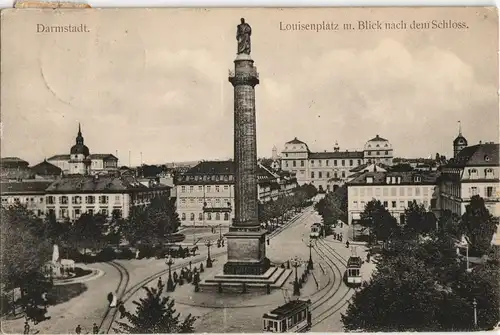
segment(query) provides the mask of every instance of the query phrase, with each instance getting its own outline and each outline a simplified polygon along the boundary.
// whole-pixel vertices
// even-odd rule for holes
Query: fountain
[[[60,259],[59,248],[57,244],[53,244],[52,260],[47,263],[46,268],[50,276],[55,279],[72,277],[74,276],[75,264],[74,260],[64,259]]]

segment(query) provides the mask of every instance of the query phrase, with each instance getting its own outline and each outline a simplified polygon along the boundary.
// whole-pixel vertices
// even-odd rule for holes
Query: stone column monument
[[[224,267],[224,274],[243,275],[262,275],[271,267],[269,261],[266,257],[265,238],[266,231],[262,230],[258,221],[257,166],[256,135],[255,87],[259,82],[259,75],[250,54],[251,46],[250,40],[251,32],[251,26],[243,18],[238,26],[236,36],[238,43],[237,56],[234,62],[234,72],[230,71],[229,80],[234,88],[234,151],[235,173],[235,216],[227,236],[228,260]]]

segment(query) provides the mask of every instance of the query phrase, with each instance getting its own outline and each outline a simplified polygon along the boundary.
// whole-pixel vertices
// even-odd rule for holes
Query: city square
[[[417,54],[420,36],[376,35],[377,45],[355,48],[350,38],[335,37],[339,51],[309,38],[299,51],[290,37],[268,30],[270,26],[260,16],[270,12],[249,10],[236,16],[225,11],[164,12],[185,29],[181,35],[167,33],[168,46],[147,33],[170,24],[151,11],[135,10],[141,18],[135,29],[109,25],[105,36],[95,36],[96,50],[78,46],[71,39],[48,37],[40,45],[40,60],[26,60],[26,64],[41,63],[40,104],[47,104],[47,113],[72,119],[54,122],[73,124],[72,129],[58,128],[39,137],[40,145],[11,132],[5,133],[0,164],[2,214],[2,330],[6,333],[38,334],[336,332],[421,331],[470,331],[498,329],[500,245],[498,102],[495,77],[451,36],[436,35],[446,46]],[[9,126],[28,126],[20,108],[33,105],[17,94],[19,72],[4,70],[2,109]],[[334,99],[326,82],[330,77],[321,66],[351,70],[333,86],[339,95]],[[54,68],[59,64],[70,66],[76,60],[88,68],[71,80]],[[197,35],[186,20],[192,17],[211,27]],[[409,63],[391,65],[385,61],[393,51]],[[478,23],[466,42],[472,44],[486,27]],[[68,88],[88,87],[88,100]],[[476,108],[485,124],[478,124],[467,108]],[[438,79],[430,89],[420,86],[433,74]],[[322,54],[314,61],[305,49],[315,47]],[[382,68],[353,69],[375,60]],[[465,9],[457,9],[454,15],[476,17]],[[294,112],[294,102],[311,113]],[[29,125],[35,137],[41,126],[36,123]],[[432,69],[424,60],[439,56]],[[230,68],[228,72],[214,71],[221,64]],[[386,110],[398,106],[403,116]],[[88,107],[110,111],[93,114]],[[289,77],[280,81],[274,70]],[[43,48],[51,43],[56,46],[50,52]],[[124,22],[136,16],[124,13]],[[398,100],[401,94],[414,103]],[[91,35],[97,29],[87,22]],[[147,52],[135,49],[140,42]],[[430,8],[422,17],[434,15]],[[7,88],[6,80],[17,84]],[[12,13],[4,22],[20,14]]]

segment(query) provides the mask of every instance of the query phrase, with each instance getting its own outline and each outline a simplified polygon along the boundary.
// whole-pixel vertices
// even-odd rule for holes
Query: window
[[[407,188],[407,196],[413,196],[413,188],[409,188],[411,187]]]
[[[228,213],[224,213],[224,221],[228,221],[229,219],[229,214]]]
[[[94,214],[94,210],[92,209],[87,209],[87,213],[90,215],[93,215]]]
[[[285,161],[285,167],[289,167],[288,162],[289,161]]]
[[[358,202],[357,201],[353,201],[353,208],[356,209],[358,208]]]
[[[388,189],[389,188],[385,187],[383,189],[383,196],[388,196]]]
[[[360,196],[365,196],[365,188],[360,188]]]
[[[212,216],[210,212],[208,213],[207,214],[207,220],[212,220]]]
[[[329,167],[329,160],[327,160],[325,162],[327,167],[328,165]]]
[[[181,201],[182,204],[185,204],[186,203],[186,199],[184,198],[182,198]]]
[[[421,182],[421,176],[414,176],[414,182]]]
[[[395,187],[391,187],[391,196],[395,197],[396,195],[397,197],[397,188]]]
[[[198,186],[198,191],[201,192],[203,191],[203,186]]]
[[[361,209],[364,209],[365,207],[365,201],[361,201]]]
[[[368,151],[368,155],[370,156],[371,155],[371,151]]]
[[[392,208],[396,208],[396,201],[392,201]]]
[[[86,196],[86,202],[89,204],[94,204],[95,202],[95,197],[93,196]]]
[[[311,160],[311,166],[314,166],[314,160]]]
[[[416,187],[415,190],[415,196],[420,196],[420,187]]]
[[[404,201],[400,201],[400,205],[399,203],[400,208],[404,208]]]
[[[314,172],[315,171],[311,172],[311,177],[312,179],[315,178]]]
[[[218,211],[216,214],[215,220],[218,220],[216,221],[220,220],[220,214]]]
[[[194,204],[195,200],[194,198],[190,198],[190,203],[193,204]]]
[[[54,204],[55,202],[55,197],[53,196],[48,196],[47,199],[47,204]]]
[[[75,209],[74,212],[74,216],[75,218],[79,218],[81,214],[81,213],[80,209]]]
[[[194,221],[195,217],[195,215],[196,214],[192,213],[190,215],[190,220],[193,221]]]
[[[423,194],[424,196],[428,196],[429,194],[429,188],[427,187],[423,187]]]
[[[106,195],[102,196],[99,196],[99,203],[102,204],[107,204],[108,202],[108,196],[104,196]]]
[[[485,177],[488,178],[493,178],[494,175],[493,170],[494,169],[488,168],[486,169],[485,170]]]
[[[330,178],[330,172],[326,172],[326,177],[329,178]]]
[[[220,192],[220,187],[219,186],[215,186],[215,188],[216,192]]]
[[[349,160],[349,166],[352,166],[353,164],[353,160]]]
[[[370,186],[370,188],[367,188],[367,196],[371,196],[369,197],[373,196],[373,190]]]
[[[228,185],[224,185],[224,191],[228,191],[229,190],[229,186]]]
[[[404,187],[400,187],[399,191],[400,189],[399,195],[401,196],[405,196],[405,188]]]
[[[63,204],[68,204],[68,197],[66,196],[61,196],[60,199],[60,203]]]
[[[429,204],[427,200],[424,200],[423,202],[423,206],[426,208],[428,208]]]
[[[381,189],[379,188],[375,188],[375,196],[378,197],[381,195]]]
[[[470,169],[469,171],[469,175],[471,179],[476,178],[477,178],[477,169]]]
[[[345,166],[345,160],[342,160],[341,163],[342,166]]]
[[[190,186],[189,188],[189,192],[192,193],[194,190],[194,186]]]
[[[337,160],[334,160],[334,166],[337,166]]]
[[[470,194],[471,196],[478,195],[478,188],[476,187],[471,187],[470,190]]]
[[[296,167],[296,161],[294,161],[296,160],[292,161],[292,166],[295,167]]]
[[[412,203],[412,201],[408,201],[407,204],[407,205],[409,208]]]
[[[493,190],[495,189],[492,187],[487,187],[486,190],[486,196],[488,197],[492,197],[494,192]]]
[[[383,204],[386,209],[388,206],[388,201],[383,201]]]
[[[215,200],[216,204],[220,204],[220,199],[219,198],[215,198],[217,199]]]
[[[322,162],[320,159],[318,162],[318,166],[321,167],[322,166]]]
[[[337,172],[334,172],[334,178],[337,179],[338,177],[338,176]]]
[[[186,215],[187,214],[183,213],[181,215],[181,220],[186,220]]]
[[[81,202],[81,196],[75,196],[73,197],[72,198],[72,204],[81,204],[82,200]]]
[[[318,173],[318,178],[322,178],[322,173],[320,170]]]
[[[209,184],[207,187],[206,185],[207,191],[209,194],[211,191],[211,187]]]
[[[345,171],[342,171],[342,178],[345,178]]]
[[[102,210],[101,208],[101,214],[105,216],[108,216],[108,210],[103,208]]]
[[[305,164],[304,160],[301,160],[301,165],[303,168]]]
[[[380,152],[378,151],[377,150],[376,155],[380,155]]]
[[[181,193],[185,193],[186,192],[186,188],[187,187],[183,186],[181,188]]]
[[[358,189],[356,188],[351,189],[353,190],[353,195],[356,196],[358,195]]]

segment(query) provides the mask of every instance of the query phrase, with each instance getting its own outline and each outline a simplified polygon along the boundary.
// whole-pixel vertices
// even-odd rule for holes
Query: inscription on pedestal
[[[256,262],[261,260],[263,256],[261,256],[262,252],[261,244],[259,239],[240,239],[228,238],[227,242],[228,246],[228,262],[233,260],[238,261],[252,261]]]

